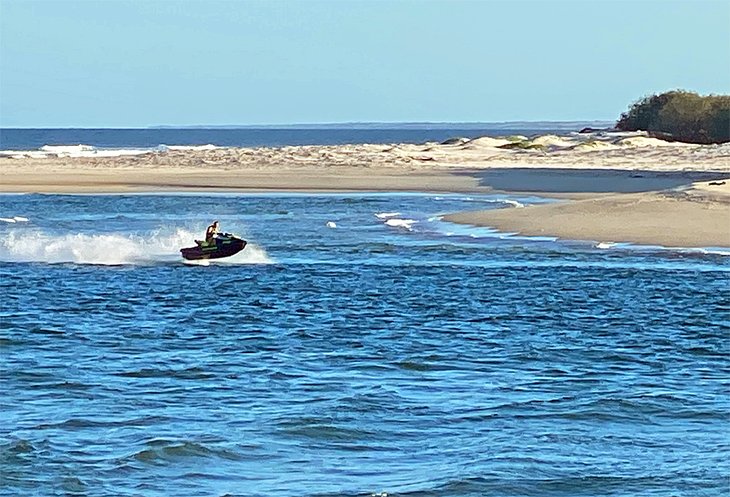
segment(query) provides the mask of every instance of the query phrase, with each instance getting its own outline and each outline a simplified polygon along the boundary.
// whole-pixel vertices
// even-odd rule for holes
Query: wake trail
[[[183,262],[179,249],[194,245],[194,239],[199,236],[199,232],[181,228],[166,228],[142,234],[132,233],[53,233],[37,229],[28,230],[12,229],[3,234],[0,240],[0,261],[11,262],[68,263],[98,265],[124,265]],[[224,262],[230,264],[266,264],[274,262],[262,247],[251,243],[242,251]]]

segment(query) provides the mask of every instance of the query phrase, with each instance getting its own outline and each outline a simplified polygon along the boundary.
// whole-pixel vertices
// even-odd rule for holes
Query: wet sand
[[[4,173],[0,179],[0,191],[16,193],[27,192],[50,193],[115,193],[188,191],[192,192],[219,191],[263,192],[269,191],[336,192],[363,191],[485,192],[491,189],[479,185],[479,179],[475,176],[452,174],[448,172],[402,173],[395,171],[362,171],[345,167],[333,172],[330,168],[308,168],[295,170],[282,170],[275,172],[247,171],[194,171],[185,169],[162,171],[149,170],[111,171],[86,170],[60,171],[44,174],[19,172]]]

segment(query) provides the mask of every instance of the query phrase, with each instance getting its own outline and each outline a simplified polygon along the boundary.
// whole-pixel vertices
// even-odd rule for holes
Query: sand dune
[[[190,147],[167,147],[148,150],[132,149],[111,151],[83,145],[45,148],[33,151],[0,151],[0,165],[3,171],[21,171],[41,174],[50,169],[62,171],[68,169],[81,170],[172,169],[262,171],[296,169],[314,164],[320,167],[396,168],[405,171],[410,169],[528,167],[637,169],[657,171],[695,170],[714,171],[730,170],[730,145],[697,145],[663,141],[638,133],[598,133],[563,136],[546,135],[528,139],[520,136],[502,138],[484,137],[471,140],[456,140],[452,143],[402,144],[385,145],[379,144],[320,146],[295,146],[276,148],[222,148],[210,146]]]

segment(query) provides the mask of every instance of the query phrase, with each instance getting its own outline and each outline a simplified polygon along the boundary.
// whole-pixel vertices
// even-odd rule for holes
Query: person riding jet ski
[[[219,222],[216,220],[206,229],[205,240],[195,240],[197,246],[179,249],[182,255],[186,260],[213,259],[228,257],[237,253],[244,249],[247,243],[247,241],[229,233],[222,233],[219,229]]]
[[[205,239],[205,244],[209,246],[215,244],[214,240],[216,236],[219,232],[219,221],[215,220],[206,230]]]

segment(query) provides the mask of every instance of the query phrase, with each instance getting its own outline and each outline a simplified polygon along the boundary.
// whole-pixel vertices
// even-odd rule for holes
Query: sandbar
[[[155,150],[139,154],[114,156],[87,146],[53,151],[0,151],[0,193],[108,193],[180,191],[199,192],[221,191],[394,192],[400,191],[477,193],[516,192],[565,199],[557,204],[449,215],[446,220],[530,235],[548,235],[568,239],[649,244],[688,247],[730,247],[730,203],[726,185],[730,182],[730,145],[694,145],[664,142],[639,134],[605,134],[588,135],[460,139],[446,143],[406,144],[377,144],[240,148],[205,147],[190,149]]]
[[[696,183],[688,186],[653,192],[618,194],[595,198],[524,207],[452,214],[444,218],[448,221],[494,228],[500,231],[530,236],[552,236],[564,239],[593,241],[606,243],[625,242],[646,245],[659,245],[669,247],[730,247],[730,176],[727,180]]]

